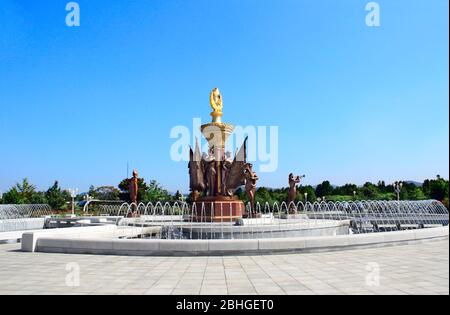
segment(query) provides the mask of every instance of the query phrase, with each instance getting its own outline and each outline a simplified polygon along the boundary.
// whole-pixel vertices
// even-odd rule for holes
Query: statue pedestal
[[[195,202],[192,212],[193,217],[193,221],[198,222],[234,222],[242,218],[245,213],[245,204],[236,197],[217,196],[213,197],[204,197]]]

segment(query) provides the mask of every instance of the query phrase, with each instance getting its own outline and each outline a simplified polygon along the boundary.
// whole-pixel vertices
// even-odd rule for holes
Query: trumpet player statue
[[[210,94],[210,104],[213,111],[211,112],[212,122],[201,126],[201,132],[208,142],[209,148],[208,154],[201,153],[198,141],[195,150],[190,149],[190,160],[189,164],[190,184],[191,191],[194,202],[193,209],[193,218],[198,221],[203,222],[226,222],[235,221],[241,218],[245,215],[245,205],[235,194],[236,190],[241,186],[245,185],[246,181],[248,165],[246,158],[246,149],[247,139],[233,159],[230,153],[225,153],[225,144],[234,129],[233,125],[222,122],[223,110],[223,98],[218,88],[214,88]],[[253,171],[253,185],[256,187],[257,176]]]
[[[295,202],[297,195],[297,186],[301,181],[301,179],[305,177],[305,175],[301,176],[296,176],[295,177],[293,173],[290,173],[288,178],[289,184],[288,205],[289,213],[294,214],[298,213],[297,212],[297,208],[295,204]]]

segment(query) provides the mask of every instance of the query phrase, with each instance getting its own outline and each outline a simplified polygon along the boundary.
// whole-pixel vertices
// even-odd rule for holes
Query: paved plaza
[[[0,245],[0,294],[178,294],[182,295],[201,294],[231,295],[236,294],[414,294],[449,294],[449,240],[391,247],[350,250],[337,252],[255,256],[203,257],[139,257],[72,255],[40,253],[26,253],[19,251],[20,244]]]

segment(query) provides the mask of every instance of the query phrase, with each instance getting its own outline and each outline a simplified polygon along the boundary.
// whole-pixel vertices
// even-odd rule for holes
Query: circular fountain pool
[[[125,216],[119,224],[129,226],[140,227],[157,226],[161,228],[161,232],[151,237],[163,239],[238,239],[295,237],[310,236],[327,236],[408,230],[448,225],[448,211],[439,201],[362,201],[360,202],[343,202],[299,203],[295,205],[279,204],[256,205],[257,212],[239,220],[224,219],[218,222],[192,219],[200,217],[209,218],[204,208],[196,208],[184,203],[171,205],[162,203],[133,205],[123,204],[115,209],[116,213],[107,213],[111,215]],[[288,209],[296,209],[295,214]]]
[[[38,233],[24,233],[22,250],[64,253],[131,255],[198,255],[261,254],[285,252],[336,250],[358,246],[382,246],[419,241],[448,238],[448,210],[438,201],[405,201],[401,202],[387,201],[363,201],[340,203],[299,203],[295,205],[296,212],[287,211],[293,207],[284,203],[271,205],[256,205],[257,212],[239,220],[226,220],[210,222],[194,220],[193,217],[210,217],[207,213],[203,216],[204,209],[196,209],[185,203],[175,204],[161,203],[132,205],[124,203],[120,206],[103,208],[105,215],[122,217],[118,224],[100,227],[69,228],[62,231],[54,230]]]

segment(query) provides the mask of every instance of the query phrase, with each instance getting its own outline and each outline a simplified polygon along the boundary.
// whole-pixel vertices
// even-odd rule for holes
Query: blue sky
[[[218,85],[224,97],[224,120],[237,125],[279,126],[279,166],[276,172],[260,174],[260,186],[285,187],[289,172],[307,175],[305,183],[314,185],[328,178],[335,184],[383,180],[409,179],[418,181],[438,175],[449,177],[448,0],[418,1],[378,1],[381,9],[381,27],[369,28],[365,23],[367,1],[345,0],[182,0],[78,1],[81,11],[81,27],[68,28],[65,24],[67,0],[1,0],[0,9],[0,190],[4,191],[25,176],[42,190],[58,179],[63,187],[78,187],[84,191],[91,185],[116,185],[126,174],[127,160],[146,179],[156,179],[171,191],[188,189],[187,165],[183,162],[172,162],[169,152],[174,140],[168,136],[175,125],[185,125],[191,128],[194,116],[209,121],[209,90]]]

